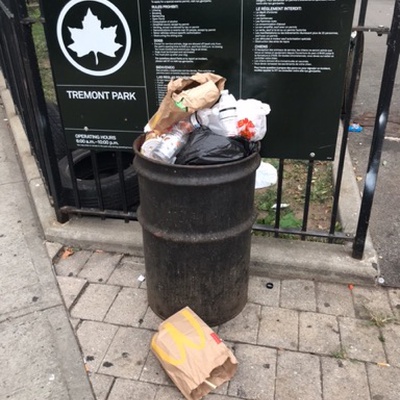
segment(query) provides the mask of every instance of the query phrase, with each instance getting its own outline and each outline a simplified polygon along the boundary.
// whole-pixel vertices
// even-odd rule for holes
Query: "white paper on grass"
[[[269,163],[261,161],[260,165],[256,171],[256,174],[255,189],[265,188],[273,185],[276,184],[277,180],[277,172],[276,168]]]

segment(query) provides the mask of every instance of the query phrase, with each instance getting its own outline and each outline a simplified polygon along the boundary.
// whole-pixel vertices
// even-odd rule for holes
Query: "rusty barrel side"
[[[145,137],[141,136],[134,143],[135,156],[134,165],[139,178],[140,204],[138,211],[138,219],[142,227],[148,299],[151,309],[164,320],[185,306],[191,307],[207,324],[214,326],[228,321],[241,312],[247,301],[251,239],[251,229],[255,219],[254,196],[255,172],[260,163],[260,157],[257,152],[242,160],[230,163],[210,166],[187,166],[163,164],[141,156],[139,149]]]

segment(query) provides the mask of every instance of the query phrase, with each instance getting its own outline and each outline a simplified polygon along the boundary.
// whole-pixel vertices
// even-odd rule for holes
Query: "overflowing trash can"
[[[241,312],[247,301],[252,225],[255,221],[254,198],[255,172],[260,163],[259,153],[255,152],[249,156],[238,161],[214,165],[186,165],[166,164],[146,157],[141,154],[140,150],[145,138],[143,134],[134,143],[135,158],[134,165],[138,175],[140,194],[140,205],[138,209],[138,219],[142,227],[148,299],[149,305],[154,312],[164,320],[184,307],[189,306],[209,325],[214,326],[228,321]]]
[[[134,167],[138,176],[140,196],[140,205],[137,212],[138,221],[142,225],[148,300],[151,309],[161,318],[166,319],[185,307],[189,307],[209,325],[214,326],[228,321],[241,312],[247,301],[252,226],[255,221],[254,195],[256,172],[260,164],[260,140],[265,136],[267,125],[266,115],[271,111],[269,105],[255,99],[237,100],[225,87],[225,78],[212,73],[197,73],[191,77],[171,80],[167,88],[167,92],[157,111],[144,128],[144,133],[134,141]]]

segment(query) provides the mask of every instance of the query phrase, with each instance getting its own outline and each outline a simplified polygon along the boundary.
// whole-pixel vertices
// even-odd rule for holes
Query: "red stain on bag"
[[[210,335],[214,340],[217,344],[221,343],[222,341],[219,337],[215,332],[211,332],[213,333],[210,333]]]

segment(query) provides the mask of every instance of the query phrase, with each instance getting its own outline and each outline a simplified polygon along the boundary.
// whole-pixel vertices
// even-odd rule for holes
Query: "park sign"
[[[344,78],[354,10],[355,0],[138,0],[134,2],[123,0],[45,0],[42,4],[45,20],[47,42],[59,107],[69,148],[114,149],[131,149],[134,139],[139,135],[165,95],[168,82],[172,79],[190,76],[197,72],[213,72],[227,78],[226,87],[238,99],[254,98],[270,104],[272,110],[268,118],[268,132],[262,142],[262,156],[282,158],[332,160],[334,156],[343,94]]]

